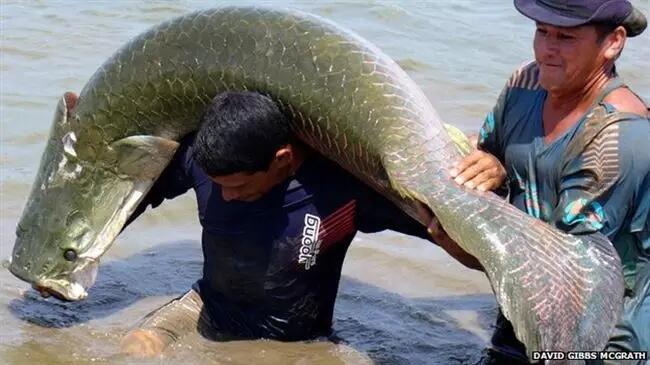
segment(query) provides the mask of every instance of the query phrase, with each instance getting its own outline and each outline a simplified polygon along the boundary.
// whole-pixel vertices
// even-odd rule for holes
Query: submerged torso
[[[305,161],[293,177],[272,189],[269,193],[254,202],[224,201],[221,190],[191,159],[191,137],[183,143],[173,161],[151,191],[137,213],[141,212],[147,204],[157,205],[165,198],[171,198],[193,187],[197,197],[199,216],[203,230],[202,240],[204,257],[203,277],[197,284],[216,330],[229,335],[251,338],[265,337],[286,340],[300,340],[330,333],[333,309],[345,254],[357,230],[368,232],[392,229],[427,238],[425,228],[407,216],[391,203],[359,182],[334,164],[320,157],[312,157]]]

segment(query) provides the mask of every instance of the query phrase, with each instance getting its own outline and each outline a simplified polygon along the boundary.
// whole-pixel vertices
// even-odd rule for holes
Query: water
[[[191,335],[165,353],[165,357],[148,360],[124,359],[115,353],[121,336],[145,314],[186,290],[201,272],[201,258],[195,202],[189,194],[144,215],[121,235],[104,260],[98,279],[87,301],[67,304],[41,298],[5,270],[0,271],[0,363],[13,364],[253,364],[454,364],[473,363],[487,341],[496,308],[487,280],[479,273],[462,268],[439,249],[425,242],[390,232],[358,236],[347,257],[335,312],[334,330],[341,342],[281,343],[271,341],[209,342]],[[14,229],[34,177],[58,98],[67,90],[79,92],[95,69],[127,40],[160,21],[191,11],[215,5],[243,2],[57,2],[0,2],[0,258],[9,257],[14,240]],[[361,34],[396,59],[423,89],[443,118],[467,131],[476,131],[512,70],[531,57],[532,22],[517,13],[509,1],[447,0],[424,2],[384,2],[370,1],[318,3],[290,1],[262,3],[269,6],[293,7],[325,16]],[[649,35],[630,39],[618,66],[622,75],[640,96],[650,98],[650,80],[646,74],[650,57]],[[650,14],[650,1],[635,1],[646,14]]]

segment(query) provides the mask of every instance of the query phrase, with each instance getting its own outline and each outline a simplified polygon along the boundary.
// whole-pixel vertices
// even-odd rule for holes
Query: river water
[[[496,305],[484,275],[461,267],[436,247],[424,241],[390,232],[357,236],[345,262],[336,309],[334,329],[340,342],[281,343],[272,341],[209,342],[196,335],[189,335],[159,358],[147,360],[128,359],[116,354],[120,337],[144,315],[186,290],[201,273],[200,231],[193,198],[190,193],[144,215],[121,235],[104,258],[97,283],[90,291],[90,299],[76,303],[62,303],[52,299],[43,299],[4,269],[0,271],[0,364],[37,364],[470,364],[476,362],[490,335]],[[0,0],[0,257],[4,259],[10,256],[15,236],[13,232],[34,177],[58,99],[67,90],[79,92],[96,68],[126,41],[159,22],[190,11],[220,5],[249,4],[253,2],[159,2],[107,1],[73,2],[54,1],[16,2]],[[517,13],[510,1],[433,0],[419,1],[255,2],[266,6],[293,7],[328,17],[366,37],[395,59],[423,89],[443,119],[469,132],[476,131],[510,73],[520,64],[532,58],[533,23]],[[621,74],[636,92],[647,100],[650,96],[650,79],[647,75],[650,56],[649,35],[629,40],[618,67]],[[650,15],[650,1],[635,1],[635,5]]]

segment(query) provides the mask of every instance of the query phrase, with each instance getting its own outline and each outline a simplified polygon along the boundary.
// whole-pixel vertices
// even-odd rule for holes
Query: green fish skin
[[[201,111],[217,93],[227,90],[253,90],[271,95],[293,118],[293,128],[300,138],[415,216],[415,201],[423,202],[433,211],[450,236],[482,263],[501,308],[529,352],[540,350],[602,350],[621,312],[624,286],[620,261],[611,243],[603,235],[570,236],[521,212],[493,194],[469,190],[455,184],[446,171],[461,157],[425,95],[397,64],[368,41],[320,17],[295,11],[230,7],[197,12],[162,23],[130,41],[101,66],[84,87],[75,104],[73,94],[65,94],[56,110],[52,129],[30,197],[19,222],[10,270],[18,277],[64,300],[83,300],[94,281],[98,263],[140,201],[172,157],[181,137],[197,129]]]

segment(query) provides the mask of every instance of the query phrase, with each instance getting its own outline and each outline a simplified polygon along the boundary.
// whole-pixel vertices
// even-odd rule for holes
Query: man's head
[[[632,37],[641,34],[647,26],[646,17],[626,0],[514,0],[515,8],[524,15],[536,21],[536,30],[534,44],[535,57],[540,69],[540,84],[548,91],[580,89],[586,80],[592,80],[594,75],[602,71],[609,72],[613,69],[614,62],[623,50],[626,37]]]
[[[215,97],[205,111],[193,147],[193,157],[196,162],[217,184],[221,185],[223,198],[227,200],[255,201],[289,176],[295,163],[295,148],[290,142],[291,133],[288,119],[280,110],[275,102],[268,97],[254,92],[224,92]]]

